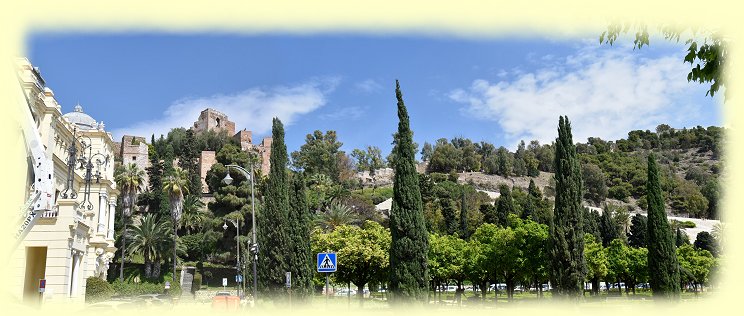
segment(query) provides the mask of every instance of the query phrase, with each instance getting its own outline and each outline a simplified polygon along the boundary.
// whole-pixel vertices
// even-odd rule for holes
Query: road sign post
[[[223,290],[224,292],[226,289],[228,279],[227,278],[223,278],[222,280]]]
[[[289,304],[291,310],[292,304],[292,299],[291,280],[291,272],[286,272],[285,275],[285,285],[288,291],[289,297]]]
[[[328,252],[324,253],[317,253],[317,271],[322,273],[326,273],[326,287],[325,291],[326,297],[326,306],[328,301],[329,283],[329,274],[336,271],[337,269],[336,253],[331,253]]]

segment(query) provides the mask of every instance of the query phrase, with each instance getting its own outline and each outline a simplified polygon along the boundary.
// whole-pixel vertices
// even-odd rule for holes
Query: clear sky
[[[380,146],[385,156],[391,150],[392,135],[397,128],[395,82],[399,78],[416,143],[433,142],[438,138],[467,137],[477,142],[482,140],[514,149],[520,139],[550,142],[556,137],[558,115],[570,116],[575,141],[585,141],[590,135],[612,140],[624,137],[632,129],[652,129],[663,123],[676,127],[722,125],[721,98],[705,97],[707,86],[686,82],[689,65],[683,63],[685,45],[652,40],[651,46],[635,51],[627,44],[599,45],[598,37],[556,40],[545,37],[472,39],[410,35],[319,34],[307,35],[269,34],[265,35],[132,33],[47,33],[28,36],[28,58],[38,67],[66,114],[79,102],[87,113],[105,124],[117,140],[124,134],[143,136],[166,134],[171,127],[190,127],[204,108],[211,107],[226,113],[239,129],[254,130],[254,140],[271,134],[271,117],[278,116],[285,124],[287,147],[291,153],[304,143],[305,135],[316,130],[336,130],[346,152],[369,145]]]

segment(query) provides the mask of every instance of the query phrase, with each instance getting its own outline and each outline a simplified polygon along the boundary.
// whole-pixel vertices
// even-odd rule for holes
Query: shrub
[[[113,287],[117,295],[124,296],[135,296],[147,294],[159,294],[164,292],[165,288],[165,283],[160,283],[144,282],[140,283],[122,282],[118,280],[113,282]],[[179,282],[171,282],[171,287],[170,292],[174,295],[181,295],[181,290]]]
[[[170,295],[173,297],[177,297],[181,296],[182,292],[182,289],[180,284],[177,280],[176,282],[171,282],[171,287],[169,291]],[[161,286],[164,290],[164,285],[162,285]]]
[[[94,277],[89,277],[86,281],[86,288],[85,299],[86,303],[93,303],[107,300],[113,296],[115,292],[114,287],[106,281],[100,278]]]
[[[191,289],[191,293],[193,293],[197,291],[201,288],[202,280],[202,275],[198,272],[194,274],[194,277],[192,283]]]
[[[431,179],[436,183],[442,182],[447,180],[448,175],[446,174],[434,172],[432,172],[431,174],[430,172]]]

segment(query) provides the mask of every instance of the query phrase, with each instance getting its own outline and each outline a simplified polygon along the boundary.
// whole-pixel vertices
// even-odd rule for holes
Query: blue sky
[[[270,134],[271,117],[279,116],[285,124],[288,151],[297,150],[312,130],[336,130],[346,152],[369,145],[379,146],[386,156],[397,124],[394,80],[399,78],[417,143],[459,136],[515,148],[520,139],[548,142],[555,138],[558,115],[568,115],[572,122],[575,141],[585,141],[589,135],[611,140],[623,137],[632,129],[652,129],[661,122],[676,127],[722,125],[720,98],[705,97],[706,86],[685,81],[690,64],[683,64],[684,46],[658,40],[638,51],[628,45],[600,46],[597,37],[561,40],[535,37],[517,38],[466,39],[451,37],[345,34],[290,35],[286,34],[245,35],[230,34],[46,33],[29,36],[27,45],[29,57],[54,92],[66,114],[79,102],[87,113],[105,124],[117,140],[124,134],[143,136],[166,134],[171,127],[191,127],[201,110],[208,106],[225,112],[236,124],[236,128],[254,130],[254,140]]]

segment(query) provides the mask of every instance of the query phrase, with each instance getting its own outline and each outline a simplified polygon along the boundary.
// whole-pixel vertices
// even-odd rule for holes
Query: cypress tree
[[[288,239],[288,233],[290,228],[288,224],[289,195],[288,182],[286,168],[288,161],[286,146],[284,142],[284,132],[282,122],[277,118],[273,119],[272,133],[273,141],[271,146],[270,165],[270,171],[265,190],[265,205],[258,217],[257,229],[259,246],[259,256],[258,273],[259,289],[266,295],[273,297],[284,292],[285,280],[285,273],[288,269],[288,255],[291,251],[291,243]]]
[[[303,301],[312,295],[313,291],[314,263],[310,244],[311,218],[306,197],[306,190],[304,176],[300,173],[295,173],[292,179],[292,188],[290,196],[290,208],[288,217],[290,230],[289,238],[292,244],[292,250],[288,255],[289,270],[292,274],[292,286],[293,296]]]
[[[678,227],[677,229],[676,227],[675,244],[676,247],[680,247],[686,244],[690,244],[689,236],[685,233]]]
[[[542,194],[539,188],[535,184],[533,179],[530,179],[530,184],[529,182],[528,190],[529,196],[530,196],[537,199],[542,199]]]
[[[504,227],[508,226],[508,215],[514,212],[514,208],[513,201],[511,197],[511,193],[509,187],[505,185],[500,185],[500,195],[496,211],[498,219],[498,225]]]
[[[399,124],[393,152],[396,158],[394,164],[395,171],[393,189],[393,198],[390,216],[391,243],[390,252],[390,277],[389,286],[392,296],[392,302],[400,303],[417,301],[423,303],[428,302],[428,233],[426,229],[423,213],[421,197],[415,162],[415,151],[409,123],[409,117],[403,101],[398,81],[396,79],[396,93]]]
[[[465,190],[464,186],[461,194],[460,213],[460,237],[464,239],[468,238],[468,232],[467,211],[465,191]]]
[[[601,215],[600,226],[601,238],[603,246],[608,248],[613,239],[619,238],[618,229],[615,221],[612,216],[611,211],[605,203],[605,207]]]
[[[638,248],[643,248],[647,247],[647,218],[640,214],[635,214],[631,220],[630,231],[628,235],[628,242],[630,246]]]
[[[496,206],[488,204],[482,204],[479,208],[480,211],[483,215],[483,222],[486,223],[494,224],[498,224],[498,216],[496,212]]]
[[[567,117],[560,117],[558,131],[555,147],[555,156],[554,160],[556,189],[554,215],[551,222],[550,230],[551,252],[551,278],[559,296],[579,297],[582,293],[585,270],[583,251],[584,247],[584,238],[581,201],[582,197],[582,179],[579,162],[576,156],[576,149],[572,139],[570,123]]]
[[[452,235],[457,231],[457,217],[455,213],[455,209],[453,201],[449,198],[444,198],[440,200],[441,210],[447,234]]]
[[[537,191],[537,194],[540,194],[533,180],[531,178],[528,189],[528,193],[527,202],[522,211],[520,218],[525,220],[529,219],[533,220],[532,216],[536,205],[536,197],[532,195],[534,191]]]
[[[679,297],[680,287],[680,275],[675,246],[675,241],[669,226],[664,206],[664,201],[659,181],[658,167],[652,153],[648,158],[648,165],[647,190],[646,194],[648,206],[647,232],[648,252],[648,263],[650,283],[654,296],[659,297],[673,298]]]
[[[583,228],[585,234],[591,234],[598,241],[602,241],[602,236],[600,228],[601,217],[598,212],[585,207],[583,214],[583,221],[584,223]]]

